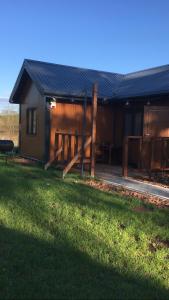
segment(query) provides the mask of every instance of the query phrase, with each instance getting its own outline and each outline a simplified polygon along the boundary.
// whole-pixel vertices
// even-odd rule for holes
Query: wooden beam
[[[127,177],[128,175],[128,147],[129,139],[126,135],[126,137],[124,137],[123,144],[123,155],[122,170],[122,175],[123,177]]]
[[[81,154],[82,148],[80,148],[76,154],[68,164],[63,171],[63,179],[65,176],[69,171],[75,163],[79,158]],[[84,150],[90,145],[91,141],[91,137],[89,137],[86,141],[84,145]]]
[[[150,140],[150,144],[151,150],[150,155],[150,159],[149,174],[149,179],[151,179],[152,175],[152,171],[154,167],[154,150],[155,146],[154,148],[155,140],[153,136]]]
[[[83,106],[83,115],[82,130],[82,146],[81,161],[81,175],[83,178],[84,172],[84,161],[85,153],[84,148],[85,140],[86,136],[85,138],[86,126],[86,115],[87,103],[87,99],[85,96]]]
[[[139,139],[139,157],[138,168],[141,169],[142,167],[142,154],[143,140],[141,136]]]
[[[54,159],[51,160],[45,164],[44,169],[46,170],[54,163],[56,159],[62,151],[64,149],[62,147],[58,149],[55,155]]]
[[[96,82],[93,87],[92,105],[92,126],[91,139],[92,137],[91,146],[91,177],[94,177],[95,175],[95,155],[96,139],[96,129],[97,113],[97,96],[98,90]]]

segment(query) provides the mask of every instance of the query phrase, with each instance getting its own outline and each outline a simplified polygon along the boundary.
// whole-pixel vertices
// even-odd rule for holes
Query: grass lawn
[[[144,204],[137,199],[121,197],[115,192],[102,192],[86,185],[75,175],[69,175],[64,181],[58,177],[58,173],[53,170],[43,171],[41,167],[35,166],[34,167],[17,165],[11,162],[7,166],[0,160],[0,299],[7,299],[147,299],[169,299],[169,250],[167,242],[169,238],[169,210],[153,208],[146,211],[135,211],[134,208]]]

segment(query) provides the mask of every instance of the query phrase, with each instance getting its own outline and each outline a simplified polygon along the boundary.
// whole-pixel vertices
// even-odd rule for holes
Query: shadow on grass
[[[142,221],[142,225],[146,224],[149,219],[157,226],[168,229],[169,224],[168,215],[168,210],[164,210],[155,209],[147,213],[142,213],[134,212],[130,204],[131,200],[127,198],[125,199],[116,193],[102,192],[92,187],[87,186],[81,183],[74,183],[68,180],[63,181],[63,180],[59,178],[59,173],[53,170],[46,172],[38,166],[25,167],[12,164],[4,168],[5,172],[0,172],[0,195],[4,195],[4,200],[6,204],[13,201],[15,205],[20,207],[29,217],[39,225],[38,220],[40,224],[44,214],[48,211],[48,208],[45,201],[43,201],[39,195],[39,189],[44,189],[44,195],[49,189],[56,197],[56,201],[60,201],[72,204],[80,208],[86,207],[91,210],[100,211],[115,218],[121,216],[124,218],[129,219],[133,216]],[[35,197],[29,197],[24,202],[24,197],[29,193]],[[34,208],[34,213],[32,213],[32,205]],[[73,176],[77,179],[77,175],[73,175]],[[143,226],[142,230],[144,230]]]
[[[119,198],[115,200],[111,194],[101,192],[78,183],[72,183],[68,181],[56,180],[57,174],[53,171],[48,173],[44,172],[38,168],[27,168],[10,166],[5,169],[0,171],[0,192],[1,202],[5,205],[21,208],[23,214],[28,215],[31,220],[46,231],[52,230],[51,234],[54,236],[54,243],[45,242],[14,230],[8,229],[4,226],[0,226],[0,239],[1,243],[0,252],[0,268],[2,271],[0,274],[1,290],[0,299],[19,299],[17,298],[45,299],[53,298],[58,299],[119,299],[165,299],[169,296],[167,291],[159,283],[149,278],[143,278],[134,272],[130,275],[126,272],[125,267],[119,271],[99,263],[88,255],[79,250],[74,248],[66,235],[61,230],[57,233],[58,227],[50,228],[49,224],[44,222],[44,216],[47,217],[49,206],[46,204],[47,200],[42,199],[44,187],[44,197],[47,197],[48,188],[52,192],[53,202],[60,201],[72,204],[94,210],[98,210],[113,214],[119,213],[125,215],[130,211]],[[97,242],[98,251],[104,246],[97,241],[92,238],[94,244]],[[46,185],[46,182],[50,182],[50,186]],[[107,195],[107,197],[103,199],[103,195]],[[39,188],[43,190],[39,193]],[[81,235],[85,233],[82,230]]]
[[[166,299],[168,295],[167,291],[157,283],[153,284],[149,278],[143,279],[130,276],[126,276],[117,272],[113,268],[109,268],[94,261],[88,256],[75,249],[64,239],[62,243],[54,244],[38,240],[28,235],[0,226],[0,237],[1,243],[0,254],[0,265],[1,271],[0,275],[1,287],[1,293],[0,298],[3,299],[54,299]]]
[[[66,201],[71,202],[79,206],[83,207],[87,207],[94,210],[99,211],[99,210],[104,212],[108,215],[114,214],[114,217],[118,216],[123,215],[124,218],[129,219],[133,217],[136,218],[142,222],[142,225],[146,224],[150,220],[156,226],[158,226],[168,230],[169,226],[169,217],[168,219],[169,209],[161,209],[151,206],[152,209],[150,211],[142,212],[141,213],[133,210],[134,206],[150,207],[140,200],[135,199],[133,201],[132,197],[124,197],[115,192],[103,192],[99,190],[89,186],[85,186],[84,184],[79,183],[75,184],[68,182],[66,184],[71,192],[71,196],[66,198]],[[145,229],[142,227],[143,231]]]

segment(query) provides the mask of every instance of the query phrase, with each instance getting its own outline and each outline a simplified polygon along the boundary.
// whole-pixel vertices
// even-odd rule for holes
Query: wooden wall
[[[114,128],[113,132],[114,140],[114,145],[117,149],[118,148],[122,147],[123,142],[124,130],[124,110],[123,106],[119,106],[121,105],[117,106],[116,105],[113,109],[114,111]]]
[[[21,155],[31,157],[40,160],[44,160],[45,154],[45,106],[43,98],[38,91],[35,85],[30,81],[28,86],[27,84],[27,89],[23,91],[22,99],[23,99],[20,105],[20,151]],[[37,134],[35,135],[28,135],[27,132],[27,118],[26,113],[28,108],[36,108],[37,110]]]
[[[124,129],[125,124],[124,119],[125,111],[133,109],[135,111],[139,110],[143,112],[143,126],[142,135],[145,137],[169,137],[169,99],[165,100],[162,99],[157,101],[151,101],[151,105],[146,105],[146,102],[138,102],[130,103],[129,108],[125,107],[125,104],[117,105],[113,108],[115,116],[114,121],[114,145],[115,149],[114,152],[115,162],[121,164],[122,153],[122,149],[125,127]],[[132,139],[129,144],[129,163],[134,165],[138,165],[139,152],[139,148],[138,141]],[[152,149],[150,148],[152,147],[150,141],[145,141],[143,147],[143,156],[142,154],[143,161],[143,165],[147,168],[149,167]],[[154,146],[153,155],[152,168],[156,168],[160,165],[161,155],[161,142],[157,141]]]
[[[30,80],[25,87],[22,96],[22,101],[20,107],[20,150],[22,155],[32,157],[41,160],[45,160],[45,125],[45,107],[46,105],[43,97],[42,97],[33,83]],[[113,143],[115,151],[114,157],[118,154],[120,158],[119,163],[122,155],[122,146],[124,134],[124,114],[125,108],[124,104],[116,104],[98,105],[97,120],[97,143]],[[51,160],[54,156],[55,142],[55,133],[56,131],[68,133],[75,133],[82,134],[83,112],[83,103],[65,103],[58,100],[55,108],[50,109],[50,151],[49,155]],[[132,105],[145,107],[143,132],[145,136],[148,131],[155,136],[169,136],[169,105],[168,100],[166,102],[158,101],[155,105],[159,107],[155,109],[152,102],[152,106],[145,106],[144,102],[130,104]],[[28,108],[37,108],[37,135],[28,135],[26,131],[26,112]],[[87,104],[86,121],[86,134],[91,135],[91,105]],[[160,112],[160,118],[159,115],[159,110]]]
[[[83,114],[83,105],[80,103],[60,103],[58,102],[55,108],[51,109],[51,140],[50,155],[50,159],[52,159],[54,155],[55,141],[55,132],[57,131],[67,133],[67,132],[71,133],[75,133],[82,134]],[[112,107],[109,105],[101,106],[103,105],[98,105],[97,120],[97,143],[106,142],[112,142],[113,136],[113,122]],[[88,103],[86,113],[86,134],[89,135],[91,134],[91,105]]]

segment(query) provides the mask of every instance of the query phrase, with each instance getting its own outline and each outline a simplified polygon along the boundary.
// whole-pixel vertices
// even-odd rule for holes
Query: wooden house
[[[82,163],[91,164],[98,161],[111,164],[123,164],[123,175],[127,174],[126,168],[128,163],[149,169],[160,169],[168,166],[169,113],[169,65],[154,68],[128,74],[120,74],[73,67],[25,59],[9,101],[20,105],[20,123],[19,140],[20,154],[25,157],[36,159],[42,161],[48,166],[53,162],[63,161],[70,167],[75,163]]]

